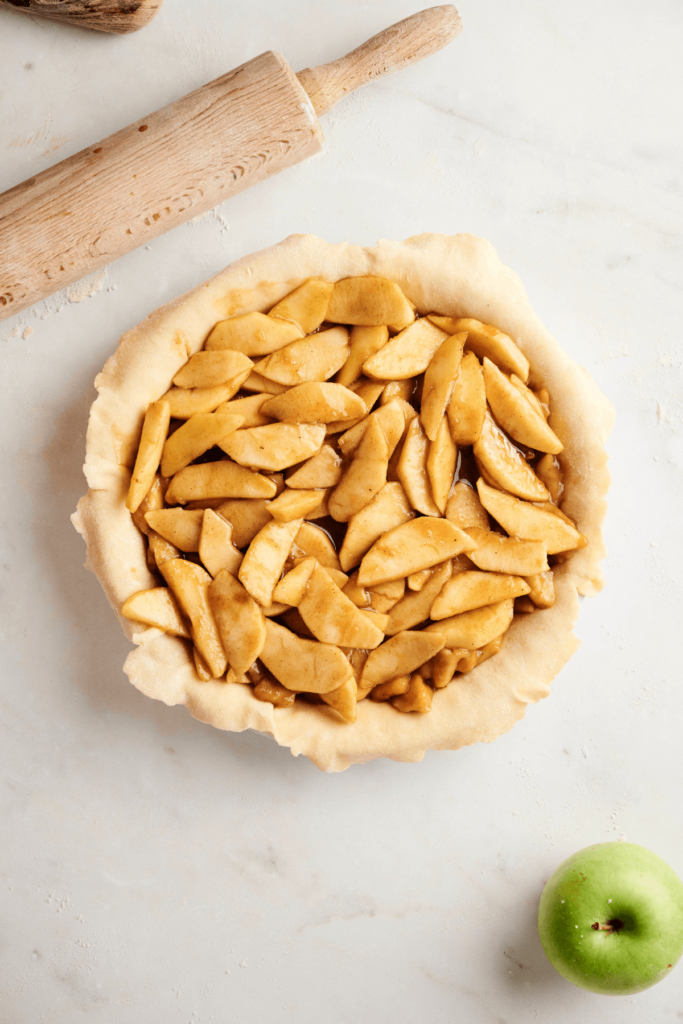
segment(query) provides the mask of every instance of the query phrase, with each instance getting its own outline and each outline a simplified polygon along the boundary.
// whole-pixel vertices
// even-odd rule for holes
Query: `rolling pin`
[[[136,31],[150,22],[158,12],[163,0],[0,0],[0,5],[53,20],[57,20],[75,24],[79,26],[105,32],[120,34]]]
[[[440,50],[461,32],[462,23],[453,5],[426,9],[390,27],[339,60],[295,75],[282,56],[270,50],[171,104],[70,157],[0,195],[0,321],[29,306],[255,184],[321,151],[324,136],[317,118],[351,91],[381,76],[391,74]]]

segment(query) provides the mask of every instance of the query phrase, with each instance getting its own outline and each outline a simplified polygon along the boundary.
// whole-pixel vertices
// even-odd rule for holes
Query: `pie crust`
[[[551,682],[580,644],[572,630],[578,613],[578,596],[596,595],[604,583],[599,561],[605,556],[601,530],[609,481],[605,445],[615,413],[585,369],[574,363],[539,321],[517,276],[499,260],[490,243],[471,235],[421,234],[403,242],[383,241],[372,247],[328,243],[310,235],[295,235],[268,249],[235,262],[212,279],[150,314],[141,324],[126,333],[94,382],[99,394],[90,411],[84,471],[89,488],[71,519],[87,544],[87,568],[95,572],[127,636],[136,646],[123,665],[131,683],[146,695],[171,705],[184,703],[193,716],[220,729],[238,732],[250,728],[270,735],[294,755],[305,754],[323,771],[336,771],[379,757],[408,762],[421,760],[427,749],[455,749],[478,742],[492,742],[523,717],[527,705],[548,696]],[[157,585],[146,564],[145,541],[124,505],[145,411],[169,389],[172,379],[190,355],[200,350],[216,322],[245,312],[265,311],[311,276],[334,281],[356,275],[377,275],[394,280],[421,312],[475,318],[498,327],[512,337],[531,362],[534,380],[547,388],[552,396],[551,426],[565,446],[559,458],[564,474],[565,491],[562,506],[589,542],[554,570],[555,605],[538,613],[515,616],[501,653],[436,693],[430,715],[398,714],[389,704],[359,701],[357,722],[350,727],[330,708],[297,701],[293,707],[279,709],[254,697],[250,686],[198,681],[187,645],[180,639],[122,617],[119,608],[134,592]]]

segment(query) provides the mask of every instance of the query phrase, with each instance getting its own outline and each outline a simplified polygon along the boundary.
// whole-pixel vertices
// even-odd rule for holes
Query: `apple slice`
[[[370,699],[374,702],[381,702],[388,701],[391,697],[403,695],[408,691],[410,683],[410,675],[406,674],[395,678],[384,683],[381,683],[374,687],[370,693]]]
[[[338,441],[340,449],[344,458],[350,458],[358,446],[371,421],[377,423],[382,428],[389,446],[389,458],[392,455],[404,431],[406,422],[406,414],[402,404],[399,400],[394,400],[381,407],[341,435]]]
[[[242,584],[228,569],[222,569],[208,587],[208,597],[216,622],[221,641],[231,667],[238,675],[246,672],[260,655],[265,641],[265,618],[261,609],[255,600],[251,597]]]
[[[414,514],[410,506],[400,483],[391,482],[386,484],[366,506],[350,518],[339,556],[341,566],[345,572],[356,566],[379,538],[386,532],[414,518]]]
[[[287,386],[268,379],[260,374],[252,371],[242,384],[241,386],[243,390],[250,391],[273,396],[282,394],[289,390]]]
[[[362,561],[358,577],[361,586],[370,586],[406,577],[411,573],[440,563],[463,552],[473,551],[477,543],[447,520],[425,517],[413,520],[388,531],[375,542]]]
[[[339,688],[352,676],[352,668],[342,651],[336,646],[303,639],[279,624],[266,619],[266,640],[259,659],[279,682],[292,691],[324,694]]]
[[[326,423],[346,418],[359,418],[366,414],[365,404],[361,398],[342,385],[326,382],[308,382],[292,388],[282,395],[269,399],[263,409],[264,413],[274,419],[292,423]]]
[[[180,556],[180,550],[174,545],[158,534],[150,528],[147,535],[149,550],[153,556],[156,567],[160,568],[164,561]]]
[[[557,506],[561,500],[564,493],[564,487],[563,474],[558,459],[554,456],[547,454],[542,457],[536,465],[536,474],[548,490],[550,497],[550,501]]]
[[[201,682],[209,682],[214,678],[206,662],[198,650],[193,644],[192,651],[196,674]]]
[[[413,309],[397,284],[393,281],[385,278],[373,276],[357,276],[336,281],[326,316],[331,322],[363,326],[381,326],[403,322],[410,323],[414,317]]]
[[[430,633],[426,631],[402,631],[388,640],[370,653],[362,672],[361,686],[372,688],[379,684],[414,671],[435,655],[444,645],[444,638],[434,631]]]
[[[446,338],[434,355],[425,372],[421,403],[421,418],[424,429],[430,441],[434,441],[453,392],[454,383],[462,359],[464,342],[467,336],[464,332]]]
[[[150,404],[145,415],[134,468],[125,505],[131,513],[135,512],[151,488],[159,466],[170,423],[171,411],[170,404],[164,399]]]
[[[465,648],[469,650],[477,650],[504,633],[512,622],[514,603],[513,599],[506,599],[497,603],[461,613],[432,624],[423,631],[425,635],[435,634],[441,637],[448,648]]]
[[[361,397],[365,405],[367,414],[371,411],[379,396],[384,392],[385,388],[382,382],[371,381],[363,377],[350,386],[351,391]],[[388,403],[381,401],[382,405]]]
[[[215,511],[232,525],[232,543],[238,548],[245,548],[264,525],[272,519],[269,510],[270,502],[264,499],[236,499],[220,502]]]
[[[132,514],[132,519],[135,524],[142,533],[147,534],[151,531],[146,521],[145,516],[148,511],[154,511],[165,507],[165,493],[167,481],[163,481],[159,474],[155,474],[152,484],[137,508]]]
[[[363,363],[382,348],[387,342],[389,338],[388,326],[353,326],[350,337],[350,351],[348,359],[335,378],[338,384],[348,386],[352,384],[361,376]]]
[[[455,575],[453,579],[447,582],[436,598],[429,612],[429,617],[434,620],[439,620],[468,611],[496,603],[509,598],[514,598],[530,593],[530,587],[524,579],[514,575],[477,571],[463,571]]]
[[[427,516],[439,516],[441,512],[433,497],[432,490],[427,468],[429,451],[429,443],[419,418],[415,417],[409,425],[397,465],[396,472],[411,505],[417,511]]]
[[[530,588],[529,593],[529,598],[537,608],[547,608],[553,606],[555,601],[554,588],[554,580],[552,570],[547,571],[536,575],[526,577],[525,579]]]
[[[228,569],[233,575],[237,574],[243,558],[242,554],[235,546],[232,541],[233,525],[211,509],[206,509],[203,514],[203,520],[198,550],[201,561],[212,577],[216,577],[223,568]]]
[[[327,312],[334,286],[330,283],[319,279],[312,278],[305,282],[278,302],[269,312],[268,316],[273,319],[286,321],[294,323],[306,335],[310,334],[315,331],[326,318]]]
[[[409,590],[401,601],[397,603],[391,611],[385,633],[390,636],[394,635],[404,630],[409,630],[423,622],[429,618],[431,608],[443,588],[448,582],[452,574],[452,564],[450,559],[429,571],[429,577],[420,590],[416,591]]]
[[[298,489],[313,489],[333,487],[340,481],[342,473],[342,458],[331,445],[325,444],[318,453],[306,461],[290,475],[287,476],[286,482],[287,488]]]
[[[135,593],[125,601],[121,608],[121,614],[128,619],[150,625],[170,634],[186,638],[190,637],[187,625],[172,592],[166,587],[157,587]]]
[[[274,707],[281,708],[292,707],[295,701],[296,693],[269,678],[264,676],[253,688],[253,694],[255,698],[261,701],[271,703]]]
[[[209,335],[204,346],[206,351],[227,349],[240,352],[247,356],[267,355],[302,337],[305,333],[295,324],[278,321],[259,312],[252,312],[218,322]]]
[[[273,603],[273,593],[302,522],[301,518],[285,523],[279,523],[272,520],[263,527],[250,543],[239,570],[239,578],[249,594],[266,609]]]
[[[467,480],[461,480],[456,483],[448,500],[445,513],[447,519],[461,529],[465,530],[472,526],[487,530],[490,528],[488,516],[479,499],[477,492]]]
[[[273,519],[279,522],[287,522],[297,518],[306,518],[319,509],[325,501],[327,493],[324,489],[320,490],[286,490],[269,504],[268,509]],[[328,513],[323,510],[315,517],[319,518]]]
[[[191,635],[196,648],[204,660],[212,678],[220,678],[227,670],[227,660],[219,635],[216,622],[208,598],[208,588],[212,581],[210,576],[202,567],[184,559],[170,559],[160,566],[161,573],[174,594],[182,610],[191,622]]]
[[[336,373],[346,362],[349,352],[348,332],[345,327],[335,327],[292,343],[256,363],[253,372],[279,384],[289,387],[310,381],[325,381]]]
[[[274,498],[277,489],[275,483],[263,475],[228,460],[221,461],[187,466],[174,476],[166,493],[166,500],[168,504],[186,503],[190,501],[211,498]]]
[[[546,571],[548,567],[546,546],[543,541],[522,539],[515,537],[505,537],[492,531],[475,528],[468,528],[467,533],[476,545],[475,550],[468,551],[468,557],[479,569],[526,577]]]
[[[223,403],[216,409],[216,415],[231,415],[243,417],[241,426],[246,428],[265,425],[271,422],[271,418],[261,413],[261,408],[265,402],[269,400],[271,396],[265,394],[256,394],[240,399],[233,399]]]
[[[298,610],[308,628],[320,642],[334,644],[348,648],[371,650],[379,646],[384,639],[384,634],[351,601],[334,582],[325,570],[320,565],[315,565],[301,600],[298,604]]]
[[[337,522],[346,522],[369,503],[385,484],[389,455],[387,439],[378,421],[374,420],[366,429],[349,465],[329,499],[329,513]]]
[[[435,438],[429,445],[427,460],[427,474],[431,487],[431,493],[441,515],[445,514],[448,498],[453,482],[457,460],[457,448],[452,440],[447,418],[444,414]]]
[[[396,335],[374,355],[363,364],[363,373],[372,379],[385,381],[412,378],[425,371],[436,352],[449,335],[437,327],[427,318],[417,320]]]
[[[520,498],[530,501],[547,501],[549,496],[547,490],[516,448],[510,442],[487,411],[480,438],[474,443],[473,449],[474,455],[492,481],[502,489]]]
[[[245,369],[226,383],[212,387],[200,388],[188,388],[172,387],[162,398],[170,404],[172,418],[181,419],[187,419],[197,414],[213,412],[218,406],[232,398],[245,383],[251,375],[250,369]]]
[[[306,556],[313,556],[322,566],[340,570],[340,562],[334,547],[327,533],[322,529],[310,523],[304,522],[296,536],[292,551],[293,557]]]
[[[204,514],[202,510],[192,511],[176,508],[149,511],[145,517],[149,527],[180,550],[184,552],[198,552]]]
[[[431,680],[432,686],[436,689],[442,689],[449,685],[453,678],[456,670],[461,659],[467,655],[467,650],[463,648],[450,649],[444,647],[432,660],[432,669]]]
[[[442,329],[452,334],[466,331],[468,336],[466,344],[468,348],[481,358],[488,357],[504,371],[516,374],[525,384],[529,376],[529,362],[512,339],[496,327],[484,324],[477,320],[468,318],[455,319],[437,316],[428,317]]]
[[[342,589],[348,598],[359,608],[370,608],[370,591],[358,585],[356,572],[351,575]]]
[[[509,375],[509,382],[526,397],[537,413],[547,422],[549,415],[549,394],[547,389],[542,389],[538,392],[533,391],[515,374]]]
[[[164,477],[171,477],[218,443],[227,435],[242,426],[245,417],[238,415],[223,415],[215,413],[193,415],[168,437],[164,445],[161,462],[161,472]]]
[[[483,506],[510,536],[545,542],[547,554],[555,554],[577,548],[581,541],[581,535],[570,522],[557,515],[491,487],[480,478],[477,483],[478,492]]]
[[[417,592],[421,591],[435,570],[433,569],[425,569],[408,575],[407,580],[408,588],[413,591]]]
[[[250,371],[254,364],[247,356],[240,352],[229,350],[201,351],[191,356],[187,362],[173,377],[173,382],[177,387],[186,388],[211,388],[225,384],[246,370]]]
[[[520,388],[513,385],[491,360],[485,358],[483,364],[484,379],[487,399],[495,418],[502,428],[515,440],[536,450],[556,455],[563,450],[563,445],[549,426],[540,412],[533,406],[532,401]],[[525,388],[529,395],[535,397],[529,389]]]
[[[298,424],[278,422],[259,427],[237,430],[226,436],[220,443],[220,447],[239,465],[256,469],[275,471],[282,470],[309,458],[320,450],[325,438],[324,426],[317,424]]]
[[[357,685],[355,679],[352,677],[335,690],[321,694],[323,702],[333,708],[348,724],[353,724],[357,719]]]
[[[461,446],[471,446],[480,437],[486,413],[485,389],[482,368],[475,354],[471,352],[465,352],[461,361],[455,378],[447,411],[452,437],[455,444]]]
[[[428,713],[431,709],[433,694],[431,687],[427,684],[419,673],[415,673],[411,676],[408,689],[404,695],[393,697],[391,701],[393,707],[402,713]]]
[[[319,563],[312,557],[307,557],[297,561],[296,565],[280,579],[274,590],[273,597],[276,602],[280,602],[293,607],[298,607],[304,595],[313,571]]]

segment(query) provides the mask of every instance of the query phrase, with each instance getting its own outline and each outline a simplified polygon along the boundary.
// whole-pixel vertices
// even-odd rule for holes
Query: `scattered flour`
[[[44,320],[54,313],[62,312],[68,304],[80,303],[94,296],[102,290],[107,279],[107,267],[99,270],[36,304],[23,312],[19,323],[14,325],[8,335],[0,336],[0,340],[6,341],[11,337],[17,337],[20,333],[25,340],[34,332],[34,328],[26,323],[29,317]]]
[[[107,269],[105,266],[95,273],[67,287],[65,291],[66,300],[70,303],[80,303],[101,291],[107,276]],[[54,300],[56,296],[51,297]]]

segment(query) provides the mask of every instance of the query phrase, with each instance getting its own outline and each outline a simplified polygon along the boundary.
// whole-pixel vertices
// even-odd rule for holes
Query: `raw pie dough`
[[[613,421],[613,409],[584,369],[575,364],[539,322],[516,275],[500,262],[491,244],[474,236],[422,234],[402,242],[382,241],[375,247],[330,244],[313,236],[295,235],[266,250],[237,261],[207,283],[153,312],[143,323],[124,334],[117,349],[95,381],[99,396],[90,410],[84,470],[89,487],[71,520],[87,543],[87,567],[96,573],[126,635],[138,646],[127,657],[123,670],[140,692],[171,705],[184,703],[195,718],[231,732],[252,728],[269,735],[296,755],[305,754],[323,771],[337,771],[381,756],[400,761],[420,761],[427,749],[456,749],[468,744],[493,741],[523,717],[527,705],[549,695],[549,685],[580,644],[572,631],[578,612],[578,595],[594,595],[604,586],[599,561],[605,556],[601,530],[609,479],[605,443]],[[333,281],[358,275],[378,275],[395,281],[420,312],[475,318],[494,325],[512,337],[532,363],[533,375],[552,395],[551,425],[565,446],[559,458],[564,474],[565,491],[562,506],[589,543],[554,570],[555,604],[541,613],[515,616],[500,654],[435,694],[431,714],[401,714],[388,704],[359,701],[357,722],[349,727],[331,708],[297,701],[293,707],[278,709],[253,697],[251,686],[198,681],[189,649],[180,639],[121,617],[118,609],[134,592],[157,585],[146,564],[145,541],[124,505],[145,411],[169,389],[172,379],[190,355],[198,352],[217,321],[252,311],[265,311],[311,276]]]

